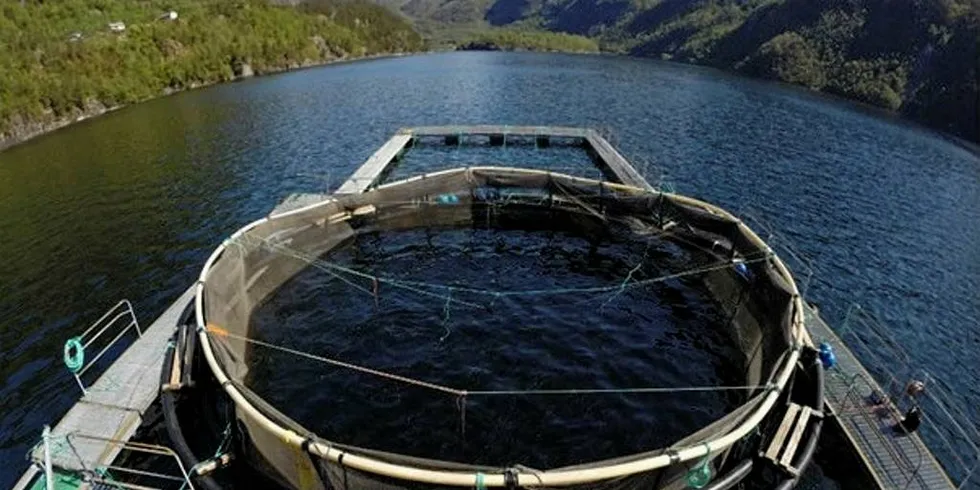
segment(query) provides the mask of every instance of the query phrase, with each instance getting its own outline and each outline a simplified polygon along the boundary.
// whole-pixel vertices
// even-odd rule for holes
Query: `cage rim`
[[[555,177],[581,183],[602,185],[608,188],[635,194],[653,194],[668,195],[681,202],[733,221],[751,242],[769,254],[769,260],[790,287],[792,295],[791,342],[771,376],[773,388],[760,395],[764,397],[755,410],[733,428],[705,442],[682,448],[666,448],[663,453],[636,460],[586,468],[553,469],[529,472],[512,467],[495,474],[471,471],[429,469],[395,463],[339,449],[323,441],[301,435],[277,423],[251,403],[227,375],[214,354],[204,314],[204,288],[211,268],[233,241],[261,224],[308,211],[335,202],[336,198],[330,195],[322,201],[281,213],[269,215],[245,225],[227,238],[211,253],[200,273],[195,290],[195,318],[201,347],[211,371],[237,408],[243,411],[261,426],[286,444],[326,460],[373,474],[421,483],[462,487],[471,487],[478,481],[487,487],[506,487],[511,481],[513,471],[529,476],[519,484],[528,487],[568,486],[624,477],[668,467],[711,455],[727,449],[751,433],[772,410],[789,380],[804,346],[813,345],[804,325],[802,299],[791,273],[775,252],[741,220],[722,208],[700,200],[679,194],[647,190],[625,184],[602,181],[543,170],[501,166],[473,166],[456,168],[416,175],[374,187],[380,189],[399,186],[423,179],[460,173],[472,174],[481,171]]]

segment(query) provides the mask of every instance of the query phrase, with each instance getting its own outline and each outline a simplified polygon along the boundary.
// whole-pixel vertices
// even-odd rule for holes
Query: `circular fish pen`
[[[200,276],[195,305],[200,344],[212,372],[234,403],[239,429],[257,466],[291,488],[416,488],[422,486],[461,487],[703,488],[726,459],[746,454],[738,445],[755,434],[783,396],[805,343],[800,298],[789,271],[767,245],[737,218],[717,207],[692,198],[548,172],[513,168],[479,167],[439,172],[386,184],[361,194],[337,195],[325,202],[257,221],[233,234],[208,260]],[[587,357],[562,369],[559,362],[524,365],[513,344],[531,345],[538,334],[507,332],[519,318],[553,312],[537,320],[568,329],[571,348],[557,357],[575,359],[574,345],[602,337],[603,322],[632,326],[631,332],[643,334],[645,324],[670,316],[671,301],[696,305],[695,314],[674,318],[671,329],[689,328],[688,352],[710,346],[707,356],[675,359],[686,371],[652,379],[651,374],[669,369],[664,352],[627,346],[611,355],[630,362],[633,369],[597,378],[593,370],[610,368]],[[491,417],[505,405],[511,411],[537,410],[524,399],[549,399],[547,414],[583,412],[603,400],[598,413],[628,421],[637,430],[606,433],[588,423],[550,448],[587,447],[570,459],[551,454],[531,461],[510,461],[524,433],[538,430]],[[411,440],[426,437],[429,425],[410,420],[393,425],[376,417],[404,418],[411,411],[446,421],[453,444],[428,454],[408,453],[403,444],[379,447],[360,435],[403,429]],[[307,410],[298,409],[275,390],[297,372],[272,357],[331,369],[333,379],[346,376],[345,383],[311,385]],[[406,394],[375,402],[389,411],[364,412],[364,400],[340,392],[382,393],[386,386],[396,386]],[[300,332],[291,304],[309,302],[313,298],[327,298]],[[712,356],[738,359],[740,369],[718,374],[699,366]],[[686,297],[663,302],[657,296],[695,291],[711,299],[711,308]],[[411,363],[405,359],[420,345],[428,346],[427,356],[450,356],[438,361]],[[451,376],[434,376],[445,371],[452,353],[473,360]],[[516,268],[493,272],[485,267],[501,254],[517,261]],[[560,248],[561,268],[526,251]],[[318,320],[341,333],[324,340],[310,335]],[[650,418],[650,406],[668,406],[667,397],[682,399],[669,414]],[[347,432],[320,420],[351,411]],[[421,274],[419,268],[429,272],[457,268],[456,281],[438,282],[439,275]],[[678,413],[703,411],[690,427],[671,421]],[[494,238],[517,234],[522,251],[514,252]],[[465,243],[466,262],[444,261],[458,243]],[[401,316],[427,328],[412,333],[398,328]],[[480,362],[481,353],[515,369],[501,370]],[[609,448],[610,437],[633,454],[622,455]],[[495,332],[504,340],[480,343]],[[426,243],[430,258],[412,243]],[[348,290],[356,302],[337,298]],[[546,345],[532,355],[549,356]],[[386,355],[364,357],[372,348]],[[550,441],[562,434],[543,432]]]

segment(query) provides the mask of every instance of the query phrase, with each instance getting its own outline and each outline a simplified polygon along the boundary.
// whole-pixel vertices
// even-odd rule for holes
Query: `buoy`
[[[818,356],[824,368],[827,369],[834,367],[837,363],[836,356],[833,350],[832,346],[825,342],[822,342],[819,346],[819,352]]]
[[[444,194],[436,197],[437,203],[442,204],[459,204],[459,197],[454,194]]]
[[[734,263],[734,267],[737,273],[744,279],[748,281],[752,281],[752,273],[744,262],[739,261]]]
[[[475,199],[479,201],[484,201],[486,202],[500,200],[500,193],[498,189],[490,187],[479,187],[475,189],[473,194]]]

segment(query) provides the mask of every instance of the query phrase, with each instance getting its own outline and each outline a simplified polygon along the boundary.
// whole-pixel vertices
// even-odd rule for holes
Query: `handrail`
[[[908,474],[907,470],[912,469],[904,484],[903,488],[907,488],[918,474],[921,469],[923,461],[923,455],[918,445],[914,445],[916,459],[914,463],[902,448],[897,445],[893,439],[886,437],[880,428],[880,424],[867,409],[863,399],[859,398],[853,405],[859,409],[853,412],[859,414],[871,427],[875,428],[874,433],[881,443],[892,456],[894,460],[900,464],[896,465],[904,474]],[[874,391],[874,384],[861,373],[855,373],[852,377],[844,398],[845,404],[853,395],[857,394],[856,388],[859,380],[863,382],[868,389]],[[884,400],[886,409],[890,412],[893,419],[901,420],[902,414],[889,398],[888,400]],[[901,464],[903,460],[909,463],[910,469]]]
[[[846,338],[848,345],[857,346],[861,355],[869,357],[879,370],[886,370],[880,375],[885,381],[881,387],[888,399],[898,399],[905,396],[906,384],[913,379],[924,381],[927,387],[914,401],[918,406],[926,404],[939,409],[939,417],[921,412],[923,422],[921,431],[928,438],[934,437],[941,443],[954,466],[965,474],[957,488],[963,488],[980,467],[980,430],[973,428],[970,417],[953,401],[940,381],[928,371],[914,368],[911,357],[894,338],[877,318],[855,303],[848,308],[840,333],[842,340]],[[951,435],[955,440],[963,442],[973,454],[969,457],[962,457],[955,443],[946,435]],[[901,369],[910,379],[901,382],[894,374]],[[859,334],[854,325],[860,325]],[[976,459],[971,466],[970,459]],[[894,369],[896,363],[901,365]]]
[[[87,395],[87,389],[81,378],[91,368],[127,333],[134,328],[138,337],[142,337],[142,331],[131,302],[127,299],[124,299],[108,310],[79,336],[69,340],[66,344],[65,362],[83,393]],[[121,328],[118,332],[95,356],[90,359],[85,358],[84,351],[112,327]],[[78,365],[69,365],[69,361],[78,360]],[[73,349],[75,353],[69,358],[69,352]]]
[[[111,470],[141,476],[182,483],[181,488],[195,489],[189,473],[176,453],[171,449],[165,446],[107,438],[75,432],[71,432],[64,437],[70,445],[72,440],[79,439],[100,442],[112,446],[118,447],[122,450],[172,458],[176,463],[181,475],[177,476],[142,469],[128,468],[111,464],[96,468],[85,468],[85,471],[93,482],[106,484],[115,487],[137,490],[144,490],[152,487],[123,482],[108,478],[102,474],[100,470]],[[86,462],[82,461],[83,468]]]
[[[977,472],[978,469],[980,469],[980,457],[979,455],[974,465],[967,474],[963,481],[957,486],[957,490],[960,490],[966,488],[966,485]]]
[[[953,414],[949,413],[949,408],[952,408],[961,419],[969,420],[969,416],[964,413],[960,407],[950,400],[944,389],[940,381],[927,371],[924,371],[924,377],[928,386],[930,386],[929,390],[924,394],[935,401],[936,405],[941,408],[946,416],[951,419],[958,429],[966,435],[967,429],[963,427]],[[980,447],[971,439],[967,437],[967,441],[974,450],[978,458],[980,458]],[[969,426],[972,430],[973,434],[976,438],[976,441],[980,441],[980,428]],[[944,401],[948,402],[946,404],[942,403]],[[939,393],[938,397],[935,393]]]
[[[42,439],[44,451],[44,473],[46,490],[54,490],[54,485],[53,470],[52,466],[50,445],[51,431],[50,426],[45,425],[42,434]]]
[[[862,355],[870,357],[887,382],[881,389],[896,400],[905,394],[908,381],[915,379],[924,381],[928,387],[918,398],[939,409],[938,417],[922,415],[924,436],[929,438],[935,434],[965,475],[956,488],[965,488],[971,477],[980,476],[980,428],[976,427],[961,406],[954,402],[942,383],[927,371],[915,368],[910,355],[877,318],[854,303],[847,310],[844,323],[838,331],[842,340],[847,336],[847,344],[858,345]],[[779,250],[779,256],[788,257],[802,266],[803,271],[796,271],[798,289],[805,294],[811,281],[814,269],[810,258],[796,250],[789,239],[772,231],[772,227],[750,208],[741,213],[754,228],[767,233],[766,242]],[[969,454],[962,457],[948,435],[957,440],[962,439],[973,453],[974,462],[971,467]],[[908,380],[900,381],[895,374],[909,376]],[[896,363],[900,364],[901,368],[893,369]],[[827,397],[834,398],[833,394],[828,392]],[[862,328],[855,329],[856,324]]]

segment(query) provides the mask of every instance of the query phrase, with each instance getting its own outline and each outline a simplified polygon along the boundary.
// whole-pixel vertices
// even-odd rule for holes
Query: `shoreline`
[[[180,89],[168,88],[158,95],[130,104],[108,106],[94,99],[86,102],[86,107],[69,116],[46,121],[36,120],[16,123],[4,133],[0,133],[0,153],[40,137],[91,119],[128,107],[182,93],[223,84],[235,83],[250,79],[336,64],[391,58],[405,57],[432,53],[440,51],[420,51],[418,52],[399,52],[350,57],[343,57],[289,66],[278,67],[252,75],[238,76],[230,80],[195,84]]]
[[[790,87],[803,88],[794,84],[745,75],[736,71],[705,64],[664,60],[653,57],[637,56],[609,51],[577,51],[518,49],[461,49],[457,47],[447,49],[432,49],[414,52],[398,52],[339,58],[280,67],[251,75],[237,76],[230,80],[196,84],[180,89],[167,88],[161,94],[130,104],[107,106],[98,101],[92,100],[85,103],[88,107],[71,116],[44,122],[32,121],[14,125],[7,133],[0,133],[0,153],[39,137],[82,122],[134,105],[216,85],[240,82],[245,80],[337,64],[453,52],[489,52],[544,53],[595,56],[618,56],[640,60],[652,60],[717,70],[730,76],[766,83],[773,83]],[[980,155],[980,141],[973,141],[961,135],[932,126],[903,114],[839,95],[817,90],[810,90],[813,94],[853,105],[858,109],[895,119],[902,124],[911,124],[921,130],[928,131],[973,154]]]

